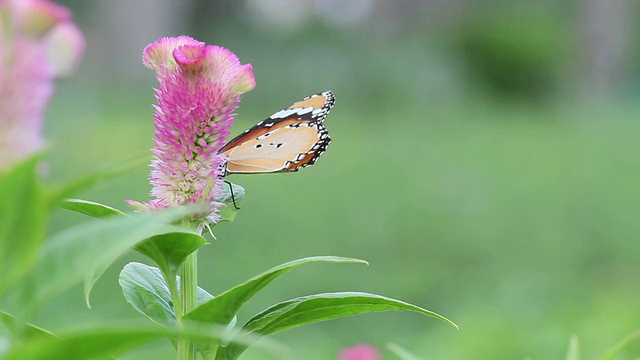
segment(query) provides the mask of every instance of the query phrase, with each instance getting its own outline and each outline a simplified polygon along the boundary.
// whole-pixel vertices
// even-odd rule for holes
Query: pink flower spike
[[[44,148],[45,142],[42,132],[46,107],[53,92],[55,78],[68,73],[79,61],[84,48],[84,40],[80,32],[71,21],[71,14],[69,10],[48,0],[0,0],[0,171]]]
[[[381,360],[382,358],[380,353],[378,349],[370,345],[366,344],[359,344],[354,346],[346,348],[340,351],[339,360]]]
[[[151,150],[155,156],[150,177],[152,188],[150,195],[154,197],[149,203],[127,202],[134,210],[151,210],[189,204],[208,204],[208,210],[198,216],[199,220],[205,222],[215,222],[219,220],[217,211],[223,205],[214,201],[221,193],[224,157],[218,153],[224,144],[235,116],[234,112],[243,93],[255,88],[255,79],[250,65],[242,65],[237,57],[229,50],[215,46],[210,46],[186,36],[173,38],[162,38],[146,47],[143,53],[143,64],[155,71],[159,85],[155,92],[158,105],[154,105],[155,147]]]

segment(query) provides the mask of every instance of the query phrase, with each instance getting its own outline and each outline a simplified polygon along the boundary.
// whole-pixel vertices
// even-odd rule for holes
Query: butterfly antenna
[[[226,180],[222,180],[228,185],[229,185],[231,196],[234,207],[236,210],[240,210],[240,209],[237,205],[235,199],[233,188],[230,182]]]

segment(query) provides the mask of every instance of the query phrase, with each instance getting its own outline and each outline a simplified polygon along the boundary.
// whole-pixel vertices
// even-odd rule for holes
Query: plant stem
[[[181,266],[180,288],[181,308],[180,320],[183,315],[195,308],[197,304],[197,251],[189,255]],[[177,348],[178,356],[178,360],[196,360],[196,352],[194,344],[188,339],[184,338],[179,338]]]

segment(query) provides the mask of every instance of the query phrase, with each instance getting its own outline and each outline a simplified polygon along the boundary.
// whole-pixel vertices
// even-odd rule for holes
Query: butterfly
[[[326,150],[331,140],[327,131],[323,124],[325,118],[335,103],[334,95],[330,90],[306,97],[279,111],[237,136],[222,147],[219,153],[225,156],[227,160],[224,166],[224,175],[233,174],[247,174],[293,172],[297,171],[303,167],[313,165],[321,154]]]

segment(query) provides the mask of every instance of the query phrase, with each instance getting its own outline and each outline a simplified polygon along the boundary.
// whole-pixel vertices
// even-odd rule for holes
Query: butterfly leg
[[[234,194],[232,185],[231,184],[231,183],[226,180],[222,180],[228,185],[229,185],[231,196],[234,207],[236,210],[240,210],[236,203]]]

